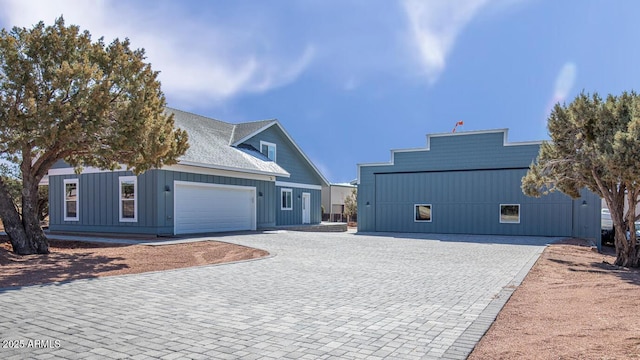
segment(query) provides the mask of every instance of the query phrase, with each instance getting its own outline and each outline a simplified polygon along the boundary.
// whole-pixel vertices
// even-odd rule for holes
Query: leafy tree
[[[640,97],[634,92],[625,92],[618,96],[609,95],[604,102],[597,93],[591,96],[582,92],[569,106],[556,104],[548,120],[548,130],[552,141],[543,143],[540,148],[537,162],[532,164],[527,174],[522,180],[522,190],[527,195],[536,197],[557,190],[575,198],[579,196],[579,190],[585,187],[597,194],[604,199],[610,211],[615,230],[616,264],[621,266],[640,267],[640,256],[639,245],[633,224],[640,219],[640,215],[635,213],[640,193]]]
[[[174,128],[173,117],[163,113],[166,103],[155,71],[146,63],[143,49],[132,50],[128,39],[121,41],[117,39],[107,45],[101,38],[93,43],[89,31],[80,32],[79,26],[66,26],[62,17],[55,20],[54,26],[45,26],[42,21],[30,29],[14,27],[11,31],[0,30],[0,159],[18,167],[21,181],[21,208],[17,206],[10,193],[10,187],[5,178],[0,178],[0,214],[14,251],[19,254],[48,253],[48,242],[39,224],[37,213],[38,184],[54,163],[62,159],[80,171],[83,165],[113,170],[123,165],[138,175],[146,170],[176,163],[177,159],[188,148],[186,132]]]
[[[347,217],[347,222],[349,222],[352,217],[357,214],[357,192],[355,188],[351,190],[351,192],[344,200],[344,212]]]

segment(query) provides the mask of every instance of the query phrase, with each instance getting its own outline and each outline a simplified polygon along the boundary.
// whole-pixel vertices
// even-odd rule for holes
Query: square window
[[[520,204],[500,204],[500,223],[520,223]]]
[[[292,210],[292,190],[290,189],[281,189],[281,210]]]
[[[121,222],[137,222],[137,178],[134,176],[119,177],[119,217]]]
[[[275,162],[276,160],[276,144],[263,141],[260,141],[260,143],[261,153],[268,157],[271,160]]]
[[[79,188],[79,184],[78,179],[66,179],[63,181],[64,189],[64,221],[79,221],[78,205],[79,199],[78,192]]]
[[[431,204],[416,204],[414,208],[414,221],[417,222],[430,222],[432,221],[432,217]]]

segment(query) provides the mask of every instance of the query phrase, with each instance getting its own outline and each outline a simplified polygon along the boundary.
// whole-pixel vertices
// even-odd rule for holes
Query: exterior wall
[[[428,148],[413,150],[400,150],[392,153],[392,164],[363,164],[359,168],[358,203],[358,231],[422,232],[552,236],[579,236],[600,241],[600,204],[598,196],[585,190],[582,198],[574,200],[560,193],[554,193],[538,198],[531,198],[524,195],[520,190],[521,179],[537,156],[539,148],[538,143],[505,144],[506,131],[493,131],[428,137]],[[520,204],[520,223],[500,223],[500,204]],[[431,204],[432,222],[415,222],[414,204]]]
[[[302,192],[310,193],[310,224],[317,224],[321,222],[321,190],[285,187],[276,186],[275,192],[277,197],[277,201],[274,207],[276,210],[276,225],[281,226],[302,224]],[[281,210],[281,189],[292,189],[292,210]]]
[[[277,199],[276,203],[274,207],[276,214],[275,225],[298,225],[302,223],[301,193],[306,192],[311,193],[311,224],[315,224],[320,223],[322,219],[321,204],[321,192],[320,188],[323,184],[323,180],[318,176],[316,171],[301,154],[277,125],[273,125],[243,143],[247,145],[251,145],[260,151],[260,141],[276,144],[276,163],[290,173],[290,178],[280,177],[276,177],[276,181],[298,184],[294,187],[285,185],[277,186],[275,191]],[[280,189],[291,188],[293,192],[292,196],[293,210],[281,210]],[[304,188],[305,185],[311,185],[315,189]]]
[[[173,234],[174,216],[174,180],[256,187],[257,198],[257,227],[261,228],[274,226],[276,222],[276,214],[275,210],[277,199],[274,182],[163,170],[151,170],[137,177],[137,190],[138,222],[119,222],[119,200],[118,177],[134,175],[130,172],[105,172],[77,175],[65,175],[51,176],[49,197],[50,205],[50,230],[55,231],[136,233],[144,234],[167,235]],[[79,178],[79,221],[64,221],[63,194],[63,180],[67,178]]]
[[[49,227],[51,231],[102,232],[110,232],[156,234],[158,225],[158,209],[156,205],[156,196],[158,185],[155,171],[149,171],[139,176],[137,180],[137,197],[138,217],[136,222],[119,222],[119,187],[118,177],[123,176],[130,176],[134,174],[128,171],[117,171],[75,175],[66,175],[50,176],[49,185],[50,223]],[[79,221],[64,221],[64,194],[63,179],[79,178],[78,191],[79,200],[78,207]]]

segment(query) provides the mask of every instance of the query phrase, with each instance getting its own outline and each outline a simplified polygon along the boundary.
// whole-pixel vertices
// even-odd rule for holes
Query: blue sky
[[[246,121],[277,118],[326,177],[333,182],[348,182],[356,177],[356,163],[389,161],[391,149],[425,147],[425,134],[450,132],[458,120],[465,123],[458,131],[509,128],[509,141],[547,140],[546,119],[554,102],[569,102],[581,91],[618,94],[625,90],[633,90],[640,80],[638,37],[640,33],[640,1],[566,0],[357,0],[125,1],[58,1],[0,0],[0,25],[5,28],[16,26],[29,27],[41,20],[50,25],[61,14],[69,24],[75,24],[106,40],[129,37],[134,47],[144,47],[154,69],[162,72],[160,76],[169,106],[234,123]]]

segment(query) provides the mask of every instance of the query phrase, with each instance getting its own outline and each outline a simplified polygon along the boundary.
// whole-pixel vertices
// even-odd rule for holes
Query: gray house
[[[600,234],[600,197],[589,191],[583,189],[581,198],[575,200],[559,192],[536,198],[526,197],[520,189],[521,179],[537,156],[541,142],[507,143],[507,130],[478,131],[428,135],[426,148],[391,150],[391,161],[387,163],[358,164],[358,231],[478,234],[549,236],[569,236],[594,239],[599,244]]]
[[[148,171],[138,176],[129,171],[107,171],[87,167],[78,176],[65,162],[59,162],[49,171],[50,231],[135,233],[161,235],[246,230],[252,230],[283,225],[313,224],[321,222],[321,190],[328,182],[276,119],[236,124],[232,124],[177,110],[167,108],[174,116],[176,126],[188,132],[190,148],[179,160],[178,164]]]

